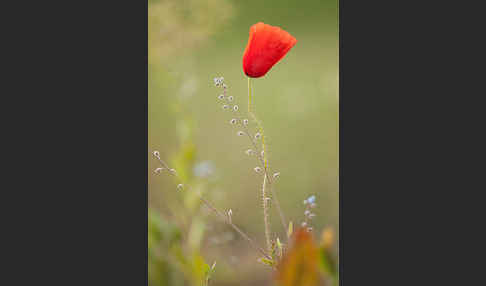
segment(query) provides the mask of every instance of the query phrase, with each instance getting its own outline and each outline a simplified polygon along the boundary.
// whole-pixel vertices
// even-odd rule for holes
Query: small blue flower
[[[214,174],[215,168],[212,162],[210,161],[202,161],[195,165],[193,171],[195,176],[202,178],[206,178]]]
[[[310,196],[307,200],[307,202],[311,204],[314,203],[315,203],[315,195]]]

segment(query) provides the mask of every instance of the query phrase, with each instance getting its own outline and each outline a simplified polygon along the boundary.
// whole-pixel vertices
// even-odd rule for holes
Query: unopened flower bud
[[[256,139],[258,139],[262,136],[261,135],[260,133],[256,133],[255,136]]]
[[[239,136],[243,136],[244,134],[244,132],[242,131],[238,131],[237,134]]]
[[[178,190],[182,190],[183,188],[183,184],[178,184],[177,187]]]
[[[218,96],[218,99],[222,100],[223,98],[224,100],[224,95],[222,94]]]
[[[246,150],[245,153],[249,156],[251,156],[252,155],[254,151],[250,149]]]
[[[244,125],[248,125],[248,119],[244,119],[243,122]]]
[[[259,173],[260,171],[261,173],[261,168],[260,167],[256,167],[254,168],[255,172]]]
[[[223,77],[219,77],[214,78],[214,80],[215,86],[219,86],[223,83],[224,79]]]
[[[230,107],[227,105],[223,105],[223,107],[222,108],[226,110],[227,109]]]
[[[232,211],[230,208],[227,212],[228,218],[230,225],[232,222]]]
[[[175,174],[176,172],[176,170],[174,169],[169,169],[170,172]]]
[[[228,99],[228,101],[232,101],[233,100],[233,96],[229,96]]]
[[[230,122],[232,124],[236,124],[237,123],[237,119],[231,119]]]
[[[274,174],[273,177],[275,179],[276,179],[280,176],[280,172],[278,172]]]
[[[160,168],[157,168],[153,171],[157,174],[158,174],[162,172],[164,168],[158,167]]]
[[[238,107],[239,109],[238,105],[234,105],[234,108],[233,106],[234,111],[238,111]]]
[[[160,158],[160,155],[158,151],[154,151],[153,154],[155,157]]]

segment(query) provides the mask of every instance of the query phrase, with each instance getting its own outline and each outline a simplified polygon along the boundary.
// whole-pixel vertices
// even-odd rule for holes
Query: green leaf
[[[288,227],[288,229],[287,234],[288,238],[290,238],[293,232],[293,223],[294,222],[290,221]]]
[[[336,264],[333,259],[329,250],[324,247],[320,249],[320,265],[323,272],[329,275],[333,276],[337,273]]]
[[[208,277],[209,279],[209,277],[211,273],[211,269],[209,265],[205,263],[203,265],[203,271],[207,279]]]
[[[280,256],[278,257],[282,257],[283,253],[283,246],[278,237],[277,240],[277,247],[279,251],[278,255]]]
[[[275,265],[274,261],[266,258],[261,257],[263,258],[258,259],[258,261],[269,266],[273,267],[274,263]]]

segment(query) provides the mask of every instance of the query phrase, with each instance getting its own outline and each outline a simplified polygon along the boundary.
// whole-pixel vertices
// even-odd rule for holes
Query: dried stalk
[[[218,210],[210,203],[198,193],[197,194],[201,202],[205,205],[225,222],[229,225],[236,231],[245,239],[246,239],[253,248],[259,252],[268,259],[272,258],[266,253],[264,249],[259,246],[245,233],[231,221],[228,216],[225,215]],[[177,174],[174,169],[169,168],[169,166],[158,156],[155,153],[154,155],[164,168],[168,170],[170,174],[174,176],[180,180],[180,178]]]

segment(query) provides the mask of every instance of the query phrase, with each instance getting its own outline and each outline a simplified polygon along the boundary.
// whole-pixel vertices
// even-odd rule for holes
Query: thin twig
[[[213,207],[211,203],[205,199],[198,193],[196,192],[201,202],[204,204],[218,216],[225,222],[229,225],[236,231],[244,238],[245,238],[254,249],[258,251],[268,259],[271,259],[271,256],[270,256],[259,246],[245,233],[230,220],[229,220],[227,216],[226,216],[214,207]],[[174,176],[180,180],[180,178],[176,172],[169,171],[171,170],[165,162],[158,156],[154,154],[154,158],[155,156],[159,162],[168,170],[170,174]]]

